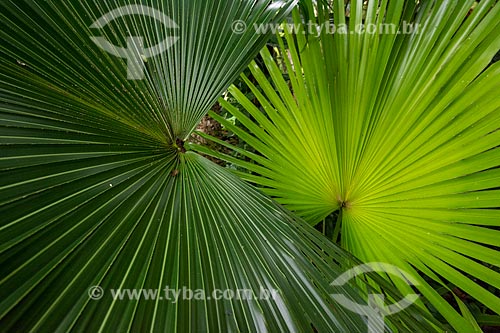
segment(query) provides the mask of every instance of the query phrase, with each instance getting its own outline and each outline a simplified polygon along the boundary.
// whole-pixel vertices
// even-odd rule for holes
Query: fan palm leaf
[[[256,153],[233,147],[240,159],[199,147],[195,149],[231,162],[252,172],[236,172],[243,178],[260,186],[262,190],[315,226],[336,210],[342,246],[363,260],[393,263],[416,275],[421,274],[419,289],[457,331],[472,332],[475,328],[455,311],[428,283],[429,279],[449,289],[449,282],[475,298],[496,313],[500,315],[500,298],[493,292],[500,289],[499,259],[500,233],[500,149],[500,98],[500,63],[489,64],[500,47],[500,7],[496,1],[481,1],[470,14],[474,1],[369,1],[365,9],[362,1],[351,1],[349,23],[344,16],[345,10],[343,0],[317,7],[317,25],[324,27],[330,23],[332,9],[337,30],[334,35],[322,28],[319,38],[315,31],[286,29],[284,41],[279,38],[281,55],[287,69],[288,82],[268,49],[262,51],[263,69],[254,62],[249,66],[253,79],[242,76],[259,104],[255,106],[235,85],[228,90],[246,112],[222,99],[221,104],[242,124],[238,127],[213,112],[213,117],[255,149]],[[388,33],[384,26],[395,26],[401,33]],[[309,13],[315,12],[311,1],[305,1]],[[302,23],[299,13],[295,12],[295,25]],[[402,291],[409,292],[408,286],[398,283]]]
[[[365,331],[365,320],[336,304],[328,294],[336,292],[363,303],[367,291],[350,284],[333,288],[328,283],[357,262],[354,258],[324,240],[300,219],[295,217],[227,171],[184,147],[184,141],[207,110],[264,44],[267,36],[250,31],[241,35],[231,33],[231,21],[240,19],[248,25],[280,21],[294,1],[147,1],[140,5],[127,1],[6,1],[0,2],[0,292],[0,330],[4,332],[121,331],[217,331]],[[425,318],[407,311],[387,324],[396,328],[415,324],[423,329],[432,329]],[[120,58],[94,44],[97,35],[115,44],[131,52]],[[179,40],[156,57],[144,51],[172,34],[172,29]],[[171,299],[165,291],[202,290],[208,297],[201,299]],[[241,289],[251,292],[250,298],[209,298],[216,290],[234,292]],[[259,297],[262,288],[278,292],[274,297]],[[107,27],[97,23],[106,21],[107,13],[114,13]],[[176,25],[161,19],[166,14]],[[136,297],[123,292],[137,291]]]

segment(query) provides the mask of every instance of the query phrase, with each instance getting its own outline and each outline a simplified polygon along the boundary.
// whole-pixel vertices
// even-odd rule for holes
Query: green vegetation
[[[437,310],[457,331],[472,332],[474,327],[460,298],[456,296],[457,309],[442,298],[436,287],[443,287],[446,292],[458,287],[487,307],[493,313],[500,314],[500,277],[499,268],[500,224],[500,152],[497,147],[500,141],[500,100],[498,96],[500,63],[489,65],[500,45],[499,26],[500,8],[492,1],[482,1],[469,13],[474,1],[453,2],[383,2],[380,7],[372,0],[364,10],[361,1],[351,3],[349,28],[353,33],[360,22],[379,25],[390,23],[400,27],[409,22],[420,29],[410,34],[391,34],[323,33],[319,39],[307,34],[288,32],[280,43],[287,69],[285,77],[268,49],[260,52],[266,66],[249,66],[254,83],[245,76],[243,78],[258,101],[259,108],[234,85],[228,91],[248,113],[222,99],[221,104],[241,124],[237,127],[215,113],[210,114],[257,152],[234,148],[241,160],[196,146],[201,151],[226,160],[252,173],[236,172],[243,178],[260,186],[262,191],[301,216],[312,225],[335,218],[335,226],[327,234],[365,262],[386,262],[394,264],[419,277],[418,290],[430,301],[432,310]],[[345,24],[343,3],[335,2],[333,22]],[[322,27],[331,20],[329,7],[320,7],[317,24]],[[404,294],[411,292],[410,286],[393,280]],[[297,11],[294,23],[299,24],[303,21]],[[308,13],[315,11],[309,2]]]
[[[388,304],[416,291],[423,295],[415,305],[387,317],[379,331],[406,332],[478,331],[479,325],[499,325],[500,160],[499,63],[487,67],[500,45],[500,6],[493,0],[482,0],[469,15],[474,1],[351,1],[347,19],[344,1],[323,1],[316,9],[312,0],[295,1],[161,0],[133,1],[8,0],[0,2],[0,229],[0,331],[11,332],[147,332],[367,332],[367,322],[379,316],[370,311],[358,316],[330,297],[339,293],[359,304],[366,304],[369,294],[383,294]],[[421,24],[420,30],[407,34],[337,34],[291,31],[276,36],[255,33],[254,24],[276,24],[291,16],[297,25],[307,18],[319,24],[348,24],[350,30],[360,24]],[[277,298],[162,300],[164,288],[204,290],[208,296],[217,290],[278,290]],[[391,263],[412,274],[420,284],[413,288],[397,275],[368,273],[341,285],[330,285],[343,273],[360,264],[374,261]],[[233,119],[212,113],[232,139],[223,141],[199,130],[197,143],[192,143],[195,129],[223,93],[220,103]],[[154,8],[177,24],[175,28],[147,15],[126,15],[125,6]],[[111,296],[115,290],[159,290],[158,298],[115,299]],[[126,57],[118,57],[97,46],[91,38],[97,36],[130,50]],[[144,49],[174,34],[179,39],[159,55],[148,57]],[[91,25],[106,13],[124,14],[100,30]],[[244,33],[234,34],[232,23],[241,20],[248,28]],[[313,228],[327,225],[330,220],[329,239]],[[227,169],[207,159],[207,155],[229,162]],[[145,78],[131,80],[130,69],[140,70]],[[131,43],[129,36],[142,36],[145,46]],[[209,139],[225,149],[202,145]],[[271,37],[275,46],[264,47]],[[474,307],[464,300],[474,297]]]

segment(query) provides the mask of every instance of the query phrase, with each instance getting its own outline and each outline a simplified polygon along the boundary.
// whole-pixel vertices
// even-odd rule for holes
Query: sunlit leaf
[[[279,39],[287,68],[288,82],[268,50],[261,51],[266,69],[250,64],[253,80],[243,77],[258,102],[258,107],[234,86],[229,90],[250,116],[221,99],[222,106],[238,119],[240,126],[232,125],[216,114],[211,115],[258,152],[253,153],[234,147],[241,159],[196,147],[200,151],[226,160],[252,172],[239,174],[314,225],[335,211],[341,211],[341,244],[365,262],[378,261],[392,263],[416,275],[421,273],[419,290],[457,331],[471,332],[476,328],[465,319],[428,284],[429,279],[444,285],[449,281],[496,313],[500,313],[500,298],[478,281],[500,289],[500,274],[489,267],[499,267],[500,225],[500,151],[498,147],[500,140],[500,63],[489,64],[500,47],[500,5],[493,1],[481,1],[471,13],[472,1],[369,1],[365,11],[363,1],[351,1],[348,30],[330,34],[323,29],[320,37],[299,31],[288,31],[284,40]],[[332,1],[333,9],[320,6],[317,12],[317,23],[323,26],[332,19],[337,28],[345,24],[344,1]],[[395,27],[401,33],[388,33],[384,25]],[[403,294],[412,291],[407,285],[399,283]],[[302,1],[309,4],[308,13],[314,12],[311,1]],[[301,19],[296,11],[294,23],[299,24]],[[367,29],[359,34],[360,23]]]

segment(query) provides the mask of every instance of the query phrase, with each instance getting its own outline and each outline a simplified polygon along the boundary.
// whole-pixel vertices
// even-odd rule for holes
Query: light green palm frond
[[[340,216],[342,245],[364,261],[381,261],[395,264],[417,275],[417,271],[447,288],[449,281],[500,315],[500,298],[477,281],[482,281],[496,290],[500,289],[499,259],[500,233],[500,151],[498,147],[500,140],[500,63],[489,64],[500,47],[500,5],[495,1],[482,1],[470,12],[474,1],[369,1],[365,9],[362,1],[351,1],[349,23],[344,16],[344,1],[332,1],[333,19],[337,29],[335,35],[322,31],[320,38],[313,33],[287,31],[283,40],[278,37],[289,80],[285,78],[268,49],[261,52],[265,67],[260,69],[255,62],[249,66],[253,79],[243,78],[259,103],[255,105],[234,86],[228,90],[247,113],[221,99],[222,106],[235,116],[241,126],[236,126],[215,113],[211,115],[256,150],[256,154],[233,146],[241,159],[197,147],[201,151],[229,161],[252,172],[237,172],[241,177],[260,186],[267,193],[314,225],[336,210]],[[475,329],[423,279],[419,289],[457,331],[469,332]],[[330,22],[330,9],[320,6],[317,12],[318,24]],[[392,23],[403,33],[391,34],[378,28]],[[362,24],[375,33],[358,33],[355,28]],[[405,24],[413,24],[414,32],[404,33]],[[315,12],[310,1],[305,1],[309,13]],[[405,284],[398,284],[404,293],[411,291]],[[295,24],[301,23],[299,13],[295,12]]]

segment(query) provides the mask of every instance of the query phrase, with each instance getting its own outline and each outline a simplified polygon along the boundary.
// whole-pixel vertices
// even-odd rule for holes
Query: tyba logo
[[[404,310],[420,298],[418,294],[409,294],[398,302],[387,306],[384,305],[384,294],[368,294],[368,305],[356,303],[349,299],[344,294],[330,294],[334,299],[344,307],[354,312],[368,317],[367,323],[368,329],[368,333],[384,333],[384,317],[388,316]],[[374,262],[357,266],[347,271],[341,275],[330,284],[333,286],[341,286],[345,284],[351,279],[360,274],[372,272],[381,272],[394,275],[400,277],[410,286],[418,285],[418,281],[413,276],[396,266],[385,263]]]
[[[130,80],[140,80],[144,78],[144,74],[145,66],[144,61],[160,54],[164,52],[178,41],[179,37],[175,36],[171,36],[166,38],[157,44],[148,48],[144,47],[144,36],[126,36],[127,47],[125,48],[112,44],[103,37],[98,37],[92,36],[91,39],[95,44],[107,52],[121,58],[127,59],[127,78]],[[138,15],[147,16],[157,20],[163,24],[166,28],[177,29],[178,25],[166,15],[155,9],[147,6],[139,5],[129,5],[114,9],[101,17],[92,24],[90,28],[102,29],[115,19],[130,15]]]

